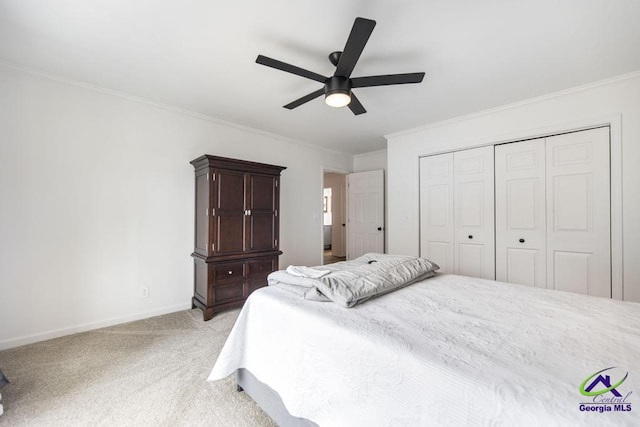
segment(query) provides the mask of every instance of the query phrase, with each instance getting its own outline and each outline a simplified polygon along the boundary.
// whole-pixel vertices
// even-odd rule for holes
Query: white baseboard
[[[0,350],[4,350],[56,338],[73,334],[102,328],[119,324],[143,319],[184,310],[191,309],[191,302],[183,304],[177,304],[146,312],[133,314],[125,316],[87,323],[70,327],[25,336],[8,340],[0,341]]]

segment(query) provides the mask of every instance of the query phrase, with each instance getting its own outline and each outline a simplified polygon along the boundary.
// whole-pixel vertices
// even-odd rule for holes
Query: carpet
[[[0,418],[0,425],[14,425],[43,426],[67,425],[137,426],[141,425],[276,426],[273,422],[245,393],[236,391],[233,376],[218,382],[206,382],[207,377],[238,315],[238,310],[221,313],[208,322],[203,322],[200,310],[186,310],[178,312],[83,333],[63,337],[0,352],[0,366],[11,383],[2,390],[4,413]]]

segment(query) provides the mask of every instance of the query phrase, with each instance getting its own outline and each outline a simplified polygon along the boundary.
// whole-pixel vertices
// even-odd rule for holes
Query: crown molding
[[[134,95],[93,84],[69,78],[56,74],[32,68],[0,59],[0,66],[17,71],[54,81],[92,91],[98,92],[130,101],[143,104],[213,123],[223,126],[271,138],[285,142],[298,145],[336,155],[345,155],[353,157],[353,154],[324,147],[319,145],[269,132],[232,122],[220,119],[201,113]]]
[[[385,135],[386,139],[394,138],[409,135],[428,130],[469,120],[524,106],[533,104],[544,101],[558,98],[564,96],[581,92],[600,87],[605,86],[640,77],[640,70],[629,73],[609,78],[586,84],[539,96],[477,112],[440,121],[417,127]]]

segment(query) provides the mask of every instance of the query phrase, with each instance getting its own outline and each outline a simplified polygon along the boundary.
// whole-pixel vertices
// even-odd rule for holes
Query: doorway
[[[322,211],[321,215],[323,222],[323,265],[346,260],[346,175],[334,172],[323,172],[323,190]]]

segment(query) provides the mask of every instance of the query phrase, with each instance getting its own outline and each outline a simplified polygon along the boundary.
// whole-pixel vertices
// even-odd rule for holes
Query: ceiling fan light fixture
[[[325,101],[327,105],[337,108],[347,106],[351,101],[351,87],[349,79],[341,76],[333,76],[326,81],[325,86]]]
[[[326,104],[332,107],[340,108],[348,105],[351,101],[351,97],[349,93],[345,91],[346,92],[340,91],[335,92],[326,94],[325,99]]]

